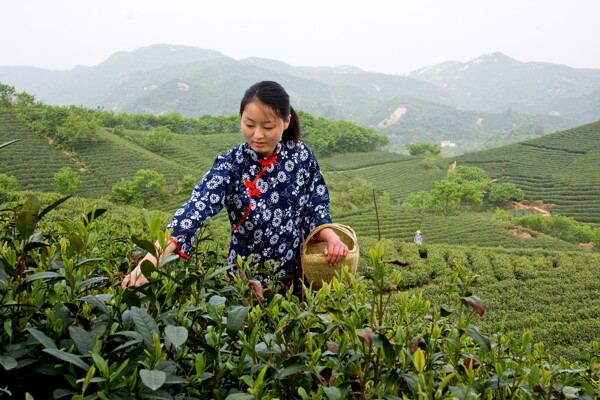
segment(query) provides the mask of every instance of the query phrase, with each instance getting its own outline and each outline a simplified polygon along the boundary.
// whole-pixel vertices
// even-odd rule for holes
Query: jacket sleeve
[[[309,152],[309,156],[307,160],[307,168],[308,168],[306,184],[308,199],[303,217],[302,232],[304,238],[314,229],[318,226],[324,224],[331,223],[332,221],[329,209],[330,199],[328,190],[316,159],[314,155],[308,146],[304,144],[305,148]]]
[[[230,173],[232,165],[226,156],[218,156],[212,167],[195,187],[189,200],[178,209],[169,223],[166,228],[172,229],[171,236],[171,242],[175,243],[177,253],[182,257],[187,259],[194,245],[195,239],[195,235],[207,219],[217,214],[224,206],[225,191],[231,181]]]

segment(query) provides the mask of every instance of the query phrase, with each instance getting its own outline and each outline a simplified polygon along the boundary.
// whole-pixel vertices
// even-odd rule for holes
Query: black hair
[[[289,96],[283,87],[275,81],[261,81],[253,85],[247,89],[241,101],[240,108],[240,116],[242,115],[246,105],[254,101],[261,103],[273,110],[277,116],[285,120],[291,115],[290,122],[288,128],[284,130],[282,138],[285,140],[292,140],[296,142],[300,140],[301,136],[299,118],[297,114],[293,109],[290,104]]]

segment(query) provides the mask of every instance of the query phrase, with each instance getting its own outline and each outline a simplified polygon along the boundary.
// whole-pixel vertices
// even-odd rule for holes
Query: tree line
[[[92,109],[76,106],[55,106],[45,104],[26,92],[17,93],[14,87],[0,83],[0,109],[12,111],[19,121],[54,145],[75,155],[78,148],[96,140],[101,130],[106,129],[119,136],[126,136],[126,131],[147,131],[144,139],[136,142],[141,146],[155,153],[162,154],[167,143],[176,139],[175,134],[188,135],[205,135],[229,133],[238,134],[240,130],[240,119],[238,115],[221,116],[205,115],[198,118],[185,118],[175,111],[163,115],[118,113],[99,108]],[[303,140],[307,142],[318,156],[329,156],[337,153],[354,152],[366,152],[379,149],[388,144],[387,137],[372,130],[347,121],[333,121],[315,117],[303,111],[298,111],[303,132]],[[160,173],[150,170],[138,170],[132,179],[119,181],[111,190],[114,201],[144,206],[168,197],[165,178]],[[66,166],[54,176],[54,187],[60,194],[74,194],[78,189],[80,180],[77,173]],[[17,183],[14,177],[0,176],[0,181],[8,188],[17,188]],[[177,186],[177,192],[191,186],[189,177],[185,177]]]
[[[117,113],[99,108],[91,109],[74,106],[52,106],[36,100],[34,96],[24,92],[17,93],[13,87],[0,83],[0,107],[13,109],[20,121],[36,132],[44,135],[72,150],[81,142],[93,140],[99,128],[111,128],[118,133],[127,130],[160,131],[148,141],[150,147],[160,148],[154,142],[161,142],[170,133],[196,135],[203,135],[229,133],[238,133],[240,129],[240,119],[238,115],[221,116],[205,115],[198,118],[186,118],[175,112],[159,115]],[[374,151],[388,145],[388,138],[372,129],[342,120],[332,121],[315,117],[303,111],[299,112],[304,139],[320,157],[337,153]]]

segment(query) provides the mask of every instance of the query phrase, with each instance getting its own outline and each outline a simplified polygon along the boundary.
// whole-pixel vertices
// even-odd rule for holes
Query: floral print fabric
[[[228,263],[233,265],[238,255],[245,259],[252,253],[254,262],[262,263],[269,260],[279,277],[296,276],[300,266],[301,247],[304,237],[318,225],[332,222],[329,210],[329,194],[315,157],[308,145],[302,142],[283,141],[278,144],[275,162],[268,166],[258,178],[265,163],[265,157],[251,149],[246,142],[217,157],[213,166],[196,186],[188,202],[178,209],[168,225],[172,230],[171,237],[178,243],[178,252],[185,257],[189,254],[194,244],[194,236],[205,221],[225,207],[232,227],[239,225],[232,233]],[[255,277],[262,281],[265,277],[259,274]],[[255,185],[247,184],[254,181]]]

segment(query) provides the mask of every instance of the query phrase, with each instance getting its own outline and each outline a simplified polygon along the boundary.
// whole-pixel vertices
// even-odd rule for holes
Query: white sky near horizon
[[[305,0],[292,2],[283,0],[161,0],[0,0],[0,66],[31,66],[49,69],[69,70],[78,65],[96,66],[118,51],[129,51],[154,44],[188,45],[217,51],[232,58],[260,57],[278,60],[296,66],[329,66],[352,65],[367,71],[404,75],[419,68],[453,60],[466,62],[484,54],[499,52],[523,62],[535,61],[562,64],[577,68],[600,68],[600,0],[506,0],[502,1],[488,0]]]

